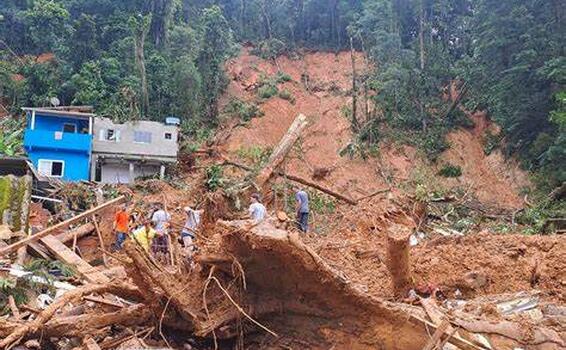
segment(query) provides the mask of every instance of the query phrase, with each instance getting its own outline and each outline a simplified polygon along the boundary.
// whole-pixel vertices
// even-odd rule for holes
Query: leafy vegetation
[[[236,116],[240,118],[243,122],[249,122],[252,118],[256,117],[260,117],[264,115],[263,111],[261,111],[257,105],[253,103],[247,102],[233,97],[224,109],[224,113],[225,113],[231,116]]]
[[[209,191],[213,192],[220,188],[224,187],[225,181],[223,174],[223,168],[219,165],[212,165],[206,169],[206,186]]]
[[[228,81],[222,68],[226,59],[237,52],[235,42],[251,44],[255,54],[273,60],[280,54],[294,55],[301,48],[332,50],[356,49],[363,51],[376,69],[358,74],[354,80],[358,86],[350,92],[354,100],[365,95],[378,107],[364,112],[352,107],[347,115],[356,134],[352,143],[361,149],[373,147],[385,138],[410,143],[422,150],[434,161],[449,146],[443,138],[454,127],[469,127],[471,122],[458,106],[465,106],[468,111],[483,110],[503,128],[499,140],[486,140],[486,154],[501,145],[505,155],[517,154],[527,169],[541,173],[539,184],[547,191],[566,180],[566,58],[564,52],[564,3],[559,1],[517,0],[502,1],[490,0],[353,0],[349,1],[237,0],[204,1],[184,0],[32,0],[28,1],[4,0],[0,9],[0,91],[2,105],[12,112],[24,105],[48,106],[49,97],[57,96],[63,104],[93,104],[99,113],[120,120],[146,118],[160,120],[169,115],[181,117],[184,131],[194,136],[219,124],[218,100]],[[292,95],[277,85],[292,79],[281,71],[274,77],[264,77],[257,95],[264,100],[276,96],[293,101]],[[246,121],[253,113],[253,107],[239,105],[237,114]],[[14,147],[2,145],[5,152],[14,153]]]
[[[445,177],[451,177],[455,178],[456,177],[460,177],[462,174],[462,170],[460,166],[456,166],[451,164],[446,164],[439,170],[438,175]]]
[[[272,148],[263,148],[259,146],[242,146],[237,150],[237,154],[239,158],[247,162],[247,163],[251,163],[253,167],[258,169],[266,163],[272,151]]]

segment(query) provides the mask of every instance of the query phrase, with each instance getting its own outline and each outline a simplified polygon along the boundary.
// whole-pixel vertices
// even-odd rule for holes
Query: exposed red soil
[[[350,123],[340,110],[352,104],[350,95],[352,71],[349,52],[331,53],[306,53],[301,59],[291,59],[285,56],[277,58],[277,64],[250,54],[245,48],[240,56],[228,62],[226,69],[231,80],[223,104],[232,97],[258,102],[265,116],[254,119],[247,126],[235,129],[225,145],[226,151],[233,153],[244,147],[257,146],[264,148],[274,147],[297,115],[302,112],[309,118],[309,125],[301,140],[300,145],[286,165],[288,171],[301,176],[310,177],[317,168],[331,169],[326,177],[318,181],[354,197],[363,195],[386,186],[385,177],[393,178],[397,184],[409,180],[424,169],[434,175],[440,166],[447,162],[461,166],[464,175],[457,179],[437,179],[445,188],[460,187],[469,190],[482,202],[489,205],[507,208],[517,208],[522,206],[523,200],[518,194],[521,188],[529,185],[527,176],[514,161],[508,160],[497,150],[487,157],[483,151],[483,138],[486,131],[498,132],[497,127],[481,113],[470,116],[477,126],[472,130],[456,130],[447,136],[452,147],[442,155],[439,165],[429,165],[414,147],[380,144],[379,157],[366,160],[343,158],[338,154],[351,140]],[[276,96],[264,101],[259,101],[253,88],[262,75],[269,77],[277,73],[278,69],[292,77],[292,82],[280,84],[279,89],[288,89],[295,99],[295,104]],[[357,54],[357,64],[362,71],[366,66],[363,55]],[[305,74],[309,77],[309,91],[301,80]]]
[[[441,288],[451,298],[455,297],[456,288],[467,298],[484,295],[533,290],[543,290],[545,296],[562,304],[566,302],[566,242],[558,236],[526,236],[518,234],[499,235],[488,233],[481,233],[463,237],[450,237],[434,236],[410,249],[410,261],[414,286],[421,289],[430,286]],[[391,278],[387,263],[387,226],[382,224],[381,218],[373,217],[369,215],[365,219],[360,217],[357,226],[345,224],[343,229],[331,229],[325,235],[310,234],[303,239],[332,266],[340,270],[353,281],[367,287],[369,293],[377,297],[392,298]],[[487,276],[487,283],[479,288],[473,288],[474,284],[466,281],[466,276],[471,273],[478,273]]]

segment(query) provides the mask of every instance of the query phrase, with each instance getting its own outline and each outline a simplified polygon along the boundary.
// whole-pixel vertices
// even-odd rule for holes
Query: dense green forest
[[[442,93],[453,83],[460,91],[460,102],[470,110],[486,110],[502,127],[507,154],[518,155],[527,169],[539,172],[542,186],[550,188],[566,180],[566,27],[565,23],[566,3],[560,0],[243,0],[210,1],[206,0],[3,0],[0,10],[0,92],[3,108],[14,113],[23,105],[46,106],[55,95],[65,104],[87,104],[95,106],[98,113],[122,120],[145,117],[159,120],[168,115],[180,116],[186,131],[215,127],[219,121],[217,101],[227,83],[223,70],[225,60],[238,52],[239,44],[252,42],[258,55],[269,58],[306,48],[333,51],[354,49],[363,51],[374,64],[374,71],[359,78],[358,87],[374,91],[371,95],[379,109],[359,121],[353,105],[352,126],[362,147],[377,142],[386,128],[394,130],[424,149],[433,158],[448,146],[442,136],[452,127],[469,125],[469,121]]]

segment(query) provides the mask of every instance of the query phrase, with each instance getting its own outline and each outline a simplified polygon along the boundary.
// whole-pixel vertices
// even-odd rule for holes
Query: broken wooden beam
[[[73,240],[75,236],[79,239],[89,234],[94,231],[95,228],[94,225],[90,222],[83,225],[77,227],[73,229],[54,235],[54,236],[62,242],[65,243],[73,241]]]
[[[81,258],[69,248],[56,238],[48,234],[46,237],[41,238],[41,242],[48,248],[50,252],[56,256],[56,258],[65,263],[74,267],[78,273],[90,282],[97,283],[106,283],[110,280],[104,274],[88,263]]]
[[[290,174],[280,171],[276,171],[273,173],[281,177],[284,177],[290,180],[301,184],[318,190],[340,200],[353,205],[356,205],[359,201],[345,195],[339,193],[331,189],[314,182],[295,175]],[[230,165],[248,171],[253,171],[253,169],[247,166],[230,160],[225,157],[223,157],[224,160],[223,165]]]
[[[438,327],[433,334],[433,335],[422,350],[430,350],[439,349],[438,344],[441,340],[442,338],[445,334],[450,324],[447,319],[444,319],[438,326]]]
[[[299,114],[295,119],[270,156],[266,166],[262,169],[256,178],[256,183],[260,189],[269,181],[275,171],[283,161],[292,148],[294,144],[298,139],[308,123],[305,115]]]
[[[126,200],[125,196],[121,196],[116,198],[101,205],[88,210],[74,217],[57,224],[39,232],[19,241],[0,249],[0,257],[8,254],[16,250],[21,247],[37,241],[59,230],[67,228],[68,226],[81,220],[87,218],[96,213],[104,209],[113,205],[117,205],[122,203]]]

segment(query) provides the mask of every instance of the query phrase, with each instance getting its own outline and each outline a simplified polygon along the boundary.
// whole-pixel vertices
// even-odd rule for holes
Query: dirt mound
[[[510,208],[522,207],[523,202],[518,193],[521,188],[528,185],[527,177],[514,162],[506,160],[498,150],[486,156],[483,150],[485,130],[498,131],[481,113],[471,116],[476,126],[473,130],[458,130],[447,135],[452,147],[442,155],[440,165],[429,165],[415,148],[406,146],[380,145],[379,156],[365,160],[348,158],[339,155],[351,140],[350,122],[343,112],[351,105],[351,87],[352,71],[350,53],[306,53],[300,58],[292,59],[285,56],[277,58],[277,62],[265,60],[251,54],[248,49],[244,49],[241,55],[227,63],[226,69],[231,80],[222,104],[226,104],[233,97],[258,103],[264,114],[262,118],[255,118],[245,127],[236,128],[226,142],[225,151],[233,154],[250,147],[270,148],[276,145],[296,116],[301,112],[308,117],[309,125],[298,146],[286,165],[287,171],[303,177],[314,177],[322,183],[354,197],[359,197],[385,187],[390,180],[398,184],[411,180],[424,171],[436,177],[436,173],[443,164],[448,163],[460,166],[464,174],[456,179],[437,179],[439,183],[446,188],[461,187],[472,192],[481,201],[489,205]],[[279,70],[292,77],[290,81],[279,84],[279,90],[289,90],[295,102],[275,96],[265,100],[258,99],[256,88],[262,79],[275,76]],[[366,69],[366,65],[363,55],[356,54],[357,66]],[[324,176],[318,178],[319,169],[324,169]]]

